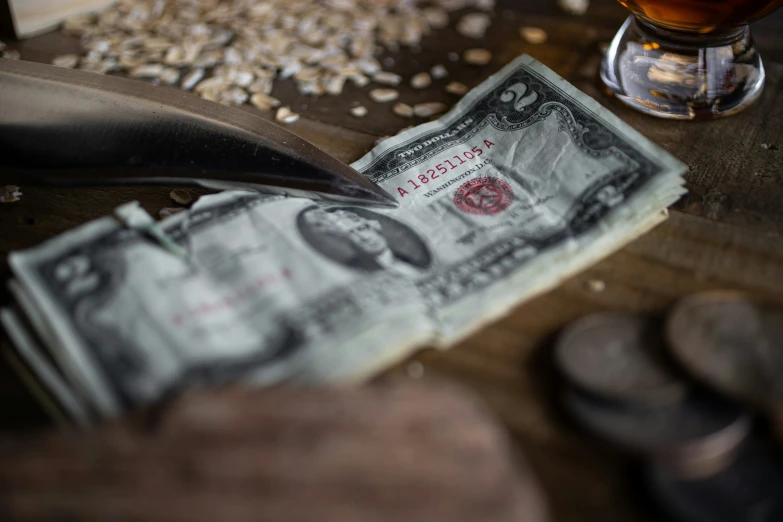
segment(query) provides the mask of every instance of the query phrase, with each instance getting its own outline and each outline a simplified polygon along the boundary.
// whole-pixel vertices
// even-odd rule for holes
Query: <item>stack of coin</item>
[[[740,450],[735,459],[726,466],[711,474],[700,477],[683,477],[662,466],[654,464],[649,468],[648,481],[654,495],[666,510],[679,521],[687,522],[783,522],[783,464],[769,449],[753,444],[746,444]]]
[[[667,325],[667,337],[675,358],[695,377],[719,392],[742,402],[767,415],[777,429],[778,436],[783,441],[783,310],[750,301],[740,294],[729,292],[707,292],[689,297],[679,302],[669,317]]]
[[[670,403],[681,399],[687,394],[688,385],[677,376],[666,360],[665,345],[654,324],[646,318],[634,315],[609,313],[588,316],[573,323],[561,333],[556,348],[556,360],[563,373],[574,385],[583,390],[608,399],[623,402],[649,405]]]
[[[615,445],[645,457],[649,463],[649,484],[656,497],[672,516],[685,522],[720,522],[726,521],[783,522],[783,464],[774,452],[749,436],[752,425],[749,409],[767,413],[783,439],[783,311],[751,301],[733,292],[710,292],[689,297],[679,302],[667,319],[665,341],[655,323],[642,317],[623,314],[601,314],[585,317],[565,329],[556,345],[556,362],[570,385],[564,399],[569,412],[593,434]]]
[[[565,404],[570,413],[592,433],[617,446],[649,458],[680,476],[704,475],[713,472],[726,464],[750,430],[750,417],[740,407],[706,391],[697,388],[681,377],[668,361],[665,344],[655,323],[643,317],[624,314],[599,314],[584,318],[569,326],[561,335],[556,346],[556,362],[571,385],[566,393]]]

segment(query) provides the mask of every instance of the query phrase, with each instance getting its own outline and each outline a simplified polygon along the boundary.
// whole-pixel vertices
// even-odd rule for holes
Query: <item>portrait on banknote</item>
[[[415,277],[425,273],[432,263],[432,255],[423,239],[413,229],[397,220],[365,208],[351,207],[336,207],[328,208],[313,206],[302,211],[298,217],[297,224],[300,232],[308,244],[321,254],[342,265],[359,270],[372,272],[382,270],[387,270],[404,276]]]

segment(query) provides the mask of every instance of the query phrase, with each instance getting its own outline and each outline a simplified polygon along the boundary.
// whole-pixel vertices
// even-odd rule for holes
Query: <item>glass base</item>
[[[762,92],[764,81],[764,70],[758,53],[755,48],[747,25],[724,35],[687,35],[657,28],[631,15],[615,37],[608,50],[601,66],[601,78],[610,91],[626,104],[642,112],[660,117],[674,119],[708,119],[735,114],[750,105]]]

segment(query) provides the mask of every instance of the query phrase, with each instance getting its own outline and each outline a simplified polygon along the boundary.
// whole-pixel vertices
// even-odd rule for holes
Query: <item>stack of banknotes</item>
[[[86,224],[30,250],[12,253],[9,259],[14,279],[8,282],[16,304],[2,311],[2,322],[15,348],[11,351],[18,368],[69,418],[82,423],[161,399],[184,388],[239,381],[258,384],[343,382],[364,379],[425,346],[447,347],[508,312],[515,305],[545,291],[628,243],[666,218],[666,208],[684,193],[682,176],[686,167],[534,59],[522,55],[469,93],[445,116],[383,141],[352,166],[398,199],[399,209],[375,208],[283,196],[269,192],[230,191],[201,198],[191,209],[156,223],[138,204],[127,204],[110,216]]]

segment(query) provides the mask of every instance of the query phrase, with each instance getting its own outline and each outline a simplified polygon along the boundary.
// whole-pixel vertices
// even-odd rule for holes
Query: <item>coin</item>
[[[756,445],[749,445],[739,451],[737,457],[730,465],[713,475],[695,480],[682,479],[662,466],[654,464],[650,470],[649,479],[654,496],[670,514],[683,522],[783,522],[783,469],[780,462],[768,451]]]
[[[670,466],[698,473],[700,467],[712,467],[732,453],[747,436],[751,427],[750,416],[738,406],[710,393],[692,392],[682,400],[655,407],[642,407],[634,404],[613,402],[572,387],[566,394],[566,407],[577,420],[596,435],[623,448],[665,461]]]
[[[675,357],[694,375],[721,392],[770,412],[780,422],[783,417],[783,321],[783,310],[750,301],[740,294],[729,292],[707,292],[686,298],[678,303],[667,320],[667,337]]]
[[[598,314],[585,317],[569,325],[559,337],[556,347],[556,362],[569,380],[592,393],[616,399],[646,403],[656,403],[679,400],[686,394],[687,386],[667,365],[663,340],[649,320],[635,315],[617,314]]]

